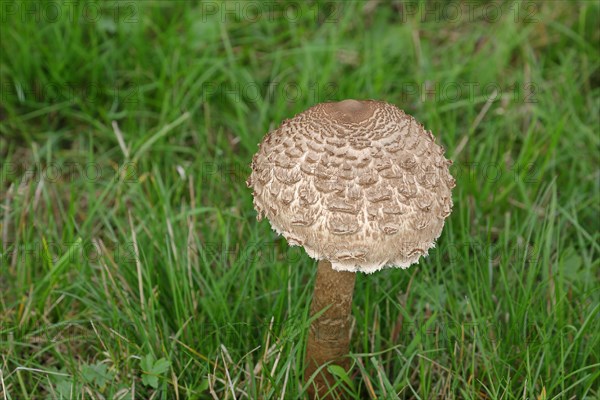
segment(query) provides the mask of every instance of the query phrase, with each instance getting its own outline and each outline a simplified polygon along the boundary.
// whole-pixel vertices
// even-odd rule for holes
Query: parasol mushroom
[[[428,254],[428,250],[433,247],[452,208],[451,190],[456,183],[447,170],[450,164],[431,132],[424,129],[415,119],[392,104],[371,100],[363,101],[345,100],[318,104],[282,123],[280,127],[266,135],[252,161],[252,172],[246,184],[253,189],[254,204],[259,220],[265,215],[274,230],[285,237],[289,244],[303,246],[310,257],[319,260],[311,310],[312,317],[322,312],[313,322],[308,335],[305,376],[307,380],[320,368],[331,362],[349,369],[349,357],[351,308],[356,272],[372,273],[386,267],[406,268]],[[310,394],[324,396],[335,381],[325,366],[314,378]]]

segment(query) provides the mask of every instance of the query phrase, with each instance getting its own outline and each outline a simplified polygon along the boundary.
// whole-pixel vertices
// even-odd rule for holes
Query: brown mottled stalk
[[[318,268],[311,309],[311,317],[325,309],[327,310],[312,322],[309,333],[306,354],[306,364],[305,377],[307,381],[318,368],[328,363],[339,365],[348,370],[350,363],[350,359],[346,357],[349,351],[350,337],[351,309],[356,273],[352,272],[334,270],[329,261],[321,260],[318,264]],[[310,398],[316,398],[317,393],[321,399],[335,383],[334,377],[324,367],[315,378],[309,390]]]

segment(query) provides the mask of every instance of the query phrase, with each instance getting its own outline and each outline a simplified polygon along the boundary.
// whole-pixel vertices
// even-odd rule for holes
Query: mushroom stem
[[[350,359],[345,357],[349,351],[350,338],[351,310],[356,274],[355,272],[341,271],[334,270],[330,262],[326,260],[319,261],[311,309],[311,317],[323,310],[327,309],[311,323],[307,345],[305,379],[309,380],[313,373],[322,366],[328,363],[339,365],[348,370],[350,363]],[[314,378],[313,384],[309,387],[309,394],[313,399],[318,393],[319,399],[323,397],[335,383],[335,379],[327,370],[327,365]]]

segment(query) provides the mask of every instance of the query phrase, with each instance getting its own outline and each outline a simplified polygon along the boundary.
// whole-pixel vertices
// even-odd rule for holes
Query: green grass
[[[250,159],[263,135],[282,121],[320,101],[371,97],[395,103],[431,129],[454,162],[454,209],[434,250],[416,266],[358,276],[353,307],[352,376],[339,379],[354,399],[597,399],[600,395],[600,196],[599,191],[600,9],[596,1],[503,4],[501,15],[485,14],[486,4],[463,3],[456,19],[437,2],[439,16],[414,2],[293,3],[285,9],[274,4],[145,0],[72,5],[69,9],[57,2],[2,2],[0,35],[0,158],[2,165],[0,188],[0,391],[7,400],[59,398],[156,399],[295,399],[304,395],[303,356],[316,263],[298,248],[290,248],[264,221],[256,222],[250,190],[245,185]]]

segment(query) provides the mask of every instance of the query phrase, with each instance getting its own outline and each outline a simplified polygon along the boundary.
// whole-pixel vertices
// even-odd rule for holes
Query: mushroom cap
[[[285,237],[290,245],[302,245],[312,258],[329,260],[333,268],[340,271],[359,271],[369,273],[391,266],[406,268],[428,254],[428,250],[433,247],[452,208],[451,190],[455,182],[448,169],[451,162],[444,157],[444,149],[435,143],[435,137],[413,118],[392,104],[371,100],[346,100],[318,104],[282,123],[280,127],[266,135],[252,161],[252,172],[246,184],[253,189],[254,204],[259,220],[266,215],[274,230]]]

